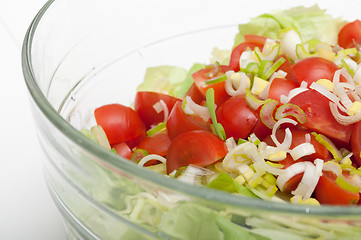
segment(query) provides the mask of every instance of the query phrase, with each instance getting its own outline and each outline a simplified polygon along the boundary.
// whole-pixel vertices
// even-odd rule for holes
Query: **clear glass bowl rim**
[[[219,202],[225,204],[256,211],[261,210],[280,213],[314,216],[329,216],[340,217],[361,215],[361,207],[327,206],[298,205],[260,200],[261,199],[250,199],[237,196],[220,191],[189,185],[143,168],[138,167],[133,163],[129,161],[119,161],[119,157],[97,145],[80,133],[65,120],[60,115],[51,105],[41,91],[37,84],[33,72],[31,54],[33,37],[36,33],[37,27],[42,17],[55,0],[49,0],[39,11],[31,23],[24,38],[21,56],[23,73],[26,84],[30,94],[31,98],[42,113],[56,128],[72,141],[79,146],[106,163],[137,178],[171,189],[175,189],[181,193],[200,199],[205,199],[215,203]]]

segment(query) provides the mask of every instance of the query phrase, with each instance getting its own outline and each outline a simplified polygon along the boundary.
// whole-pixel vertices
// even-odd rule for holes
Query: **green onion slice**
[[[214,90],[213,88],[209,88],[206,93],[206,103],[209,110],[210,116],[211,114],[212,124],[213,122],[212,126],[214,130],[218,137],[225,141],[226,139],[226,138],[223,126],[219,123],[217,122],[215,110],[214,95]]]

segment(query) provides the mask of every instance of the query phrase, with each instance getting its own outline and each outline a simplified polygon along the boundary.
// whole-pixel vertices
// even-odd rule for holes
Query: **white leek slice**
[[[283,118],[279,120],[278,120],[274,126],[272,130],[271,138],[277,147],[288,152],[292,142],[292,134],[288,127],[287,129],[286,127],[285,133],[285,137],[283,143],[281,144],[278,140],[276,136],[276,133],[280,126],[285,123],[290,123],[294,125],[297,125],[297,123],[295,120],[287,118]]]
[[[290,152],[290,154],[295,161],[305,156],[311,155],[312,154],[316,152],[314,146],[310,143],[303,143],[293,148]]]
[[[210,112],[209,114],[209,109],[206,107],[199,105],[194,102],[190,96],[186,96],[186,102],[187,102],[186,106],[188,106],[191,111],[195,114],[201,117],[203,120],[207,122],[211,117]]]
[[[336,121],[342,125],[346,126],[360,121],[361,119],[361,111],[359,111],[355,114],[351,116],[346,116],[340,113],[338,109],[337,104],[330,102],[329,104],[331,112],[334,117]]]
[[[247,75],[243,72],[239,72],[235,73],[232,71],[230,71],[226,73],[227,79],[225,82],[225,89],[228,94],[228,95],[233,96],[244,94],[246,90],[250,88],[250,80]]]
[[[163,157],[159,155],[155,154],[150,154],[146,156],[141,159],[138,163],[139,164],[137,165],[144,166],[144,164],[151,160],[157,160],[165,164],[166,163],[166,159]]]
[[[283,174],[279,175],[277,178],[277,179],[276,183],[280,190],[280,191],[284,191],[285,189],[285,184],[293,177],[305,171],[307,165],[314,165],[310,162],[306,161],[302,162],[297,162],[293,164],[284,170]]]
[[[300,36],[295,30],[291,29],[282,35],[280,43],[281,51],[291,58],[294,61],[298,59],[296,51],[296,48],[297,44],[302,44],[301,38]]]

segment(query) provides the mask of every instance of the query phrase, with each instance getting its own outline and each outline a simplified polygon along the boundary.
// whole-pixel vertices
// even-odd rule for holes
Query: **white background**
[[[26,30],[34,16],[46,1],[42,0],[0,0],[0,88],[0,239],[5,240],[32,239],[37,240],[62,240],[66,238],[61,215],[57,210],[48,192],[42,172],[42,157],[36,134],[28,100],[28,96],[21,68],[21,46]]]

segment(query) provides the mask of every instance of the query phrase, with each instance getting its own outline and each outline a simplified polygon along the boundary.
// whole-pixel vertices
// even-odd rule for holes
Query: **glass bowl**
[[[281,6],[283,10],[298,4],[289,1],[249,2],[231,1],[227,2],[211,1],[131,1],[59,0],[47,2],[32,22],[25,37],[22,55],[23,71],[30,95],[32,109],[40,142],[45,156],[44,171],[50,192],[63,217],[69,239],[361,239],[361,207],[316,206],[296,205],[245,198],[219,191],[189,185],[140,167],[102,148],[81,134],[77,130],[94,125],[93,110],[102,105],[115,102],[131,105],[138,84],[142,81],[147,66],[172,65],[188,68],[195,62],[208,62],[211,50],[215,47],[231,49],[238,24],[246,22],[250,18]],[[329,1],[322,1],[318,4],[334,16],[344,16],[348,21],[358,17],[358,7],[330,5]],[[313,2],[305,1],[307,7]]]

